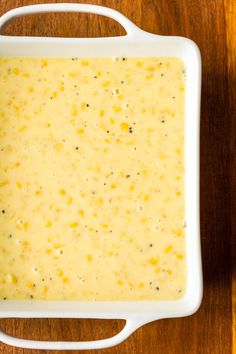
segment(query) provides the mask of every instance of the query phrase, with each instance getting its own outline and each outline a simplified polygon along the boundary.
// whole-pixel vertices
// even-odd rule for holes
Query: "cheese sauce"
[[[183,296],[186,284],[184,201],[184,121],[185,67],[178,58],[96,58],[92,59],[76,58],[65,59],[5,58],[0,59],[0,299],[67,300],[174,300]]]

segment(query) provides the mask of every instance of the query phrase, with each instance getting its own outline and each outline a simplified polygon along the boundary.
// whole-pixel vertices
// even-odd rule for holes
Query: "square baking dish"
[[[178,57],[184,62],[186,69],[185,126],[185,206],[186,238],[187,280],[187,288],[183,297],[175,301],[134,301],[112,302],[85,302],[65,301],[61,302],[47,301],[0,301],[0,317],[47,318],[87,318],[126,319],[126,324],[120,333],[111,338],[85,342],[64,342],[32,341],[13,337],[0,331],[0,341],[15,346],[36,349],[70,350],[107,348],[119,344],[140,327],[149,322],[160,319],[187,316],[196,312],[200,305],[203,291],[200,238],[199,215],[199,130],[201,75],[201,59],[199,49],[194,42],[184,37],[166,36],[159,36],[143,31],[120,13],[110,8],[92,5],[80,4],[45,4],[17,8],[8,12],[0,18],[0,57],[54,57],[58,58],[69,57],[157,57],[161,56]],[[18,37],[1,35],[5,24],[17,16],[46,12],[81,12],[98,14],[112,18],[120,23],[126,31],[128,35],[117,37],[93,38],[54,38],[32,37]]]

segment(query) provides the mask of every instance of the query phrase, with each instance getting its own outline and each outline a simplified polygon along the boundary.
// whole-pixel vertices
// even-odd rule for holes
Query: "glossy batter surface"
[[[1,58],[0,63],[0,299],[88,300],[162,300],[177,299],[183,295],[186,284],[184,214],[184,110],[185,72],[183,63],[178,58],[35,59],[26,58]]]

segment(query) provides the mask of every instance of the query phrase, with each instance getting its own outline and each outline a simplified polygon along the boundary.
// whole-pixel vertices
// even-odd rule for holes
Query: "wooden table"
[[[141,328],[126,341],[119,346],[111,349],[97,351],[97,353],[148,354],[225,354],[236,353],[236,268],[233,260],[236,256],[236,219],[233,213],[236,209],[236,198],[231,198],[236,190],[236,137],[235,133],[236,109],[236,0],[89,0],[84,2],[108,6],[121,11],[144,30],[159,34],[187,36],[197,42],[202,53],[203,67],[201,130],[201,227],[204,274],[204,296],[202,306],[196,314],[187,318],[156,321]],[[114,335],[123,325],[122,321],[51,319],[8,319],[0,321],[0,326],[9,333],[25,338],[51,340],[84,340],[97,339]],[[123,29],[112,20],[92,15],[79,14],[33,16],[16,20],[6,28],[6,33],[12,34],[72,36],[94,36],[123,34]],[[50,2],[43,0],[0,0],[0,15],[12,8],[23,5]],[[0,344],[0,353],[30,354],[46,353],[43,351],[33,351],[15,348]],[[62,1],[51,0],[51,2],[66,2]]]

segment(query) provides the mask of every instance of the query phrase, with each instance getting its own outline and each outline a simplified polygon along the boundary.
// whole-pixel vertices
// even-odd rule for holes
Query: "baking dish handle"
[[[46,4],[32,5],[21,7],[16,8],[5,13],[0,19],[0,35],[8,22],[17,17],[26,15],[42,13],[57,12],[74,12],[91,13],[101,15],[112,18],[122,25],[126,32],[128,36],[134,37],[141,34],[145,34],[146,32],[142,30],[126,17],[119,12],[113,9],[107,7],[88,4],[62,3],[54,3],[52,4]]]
[[[31,340],[23,339],[11,336],[0,330],[0,341],[4,343],[12,346],[30,349],[47,350],[87,350],[108,348],[119,344],[125,340],[134,332],[148,321],[136,319],[126,319],[126,323],[123,329],[119,333],[112,337],[104,339],[92,341],[83,341],[75,342],[65,341],[43,341]]]

